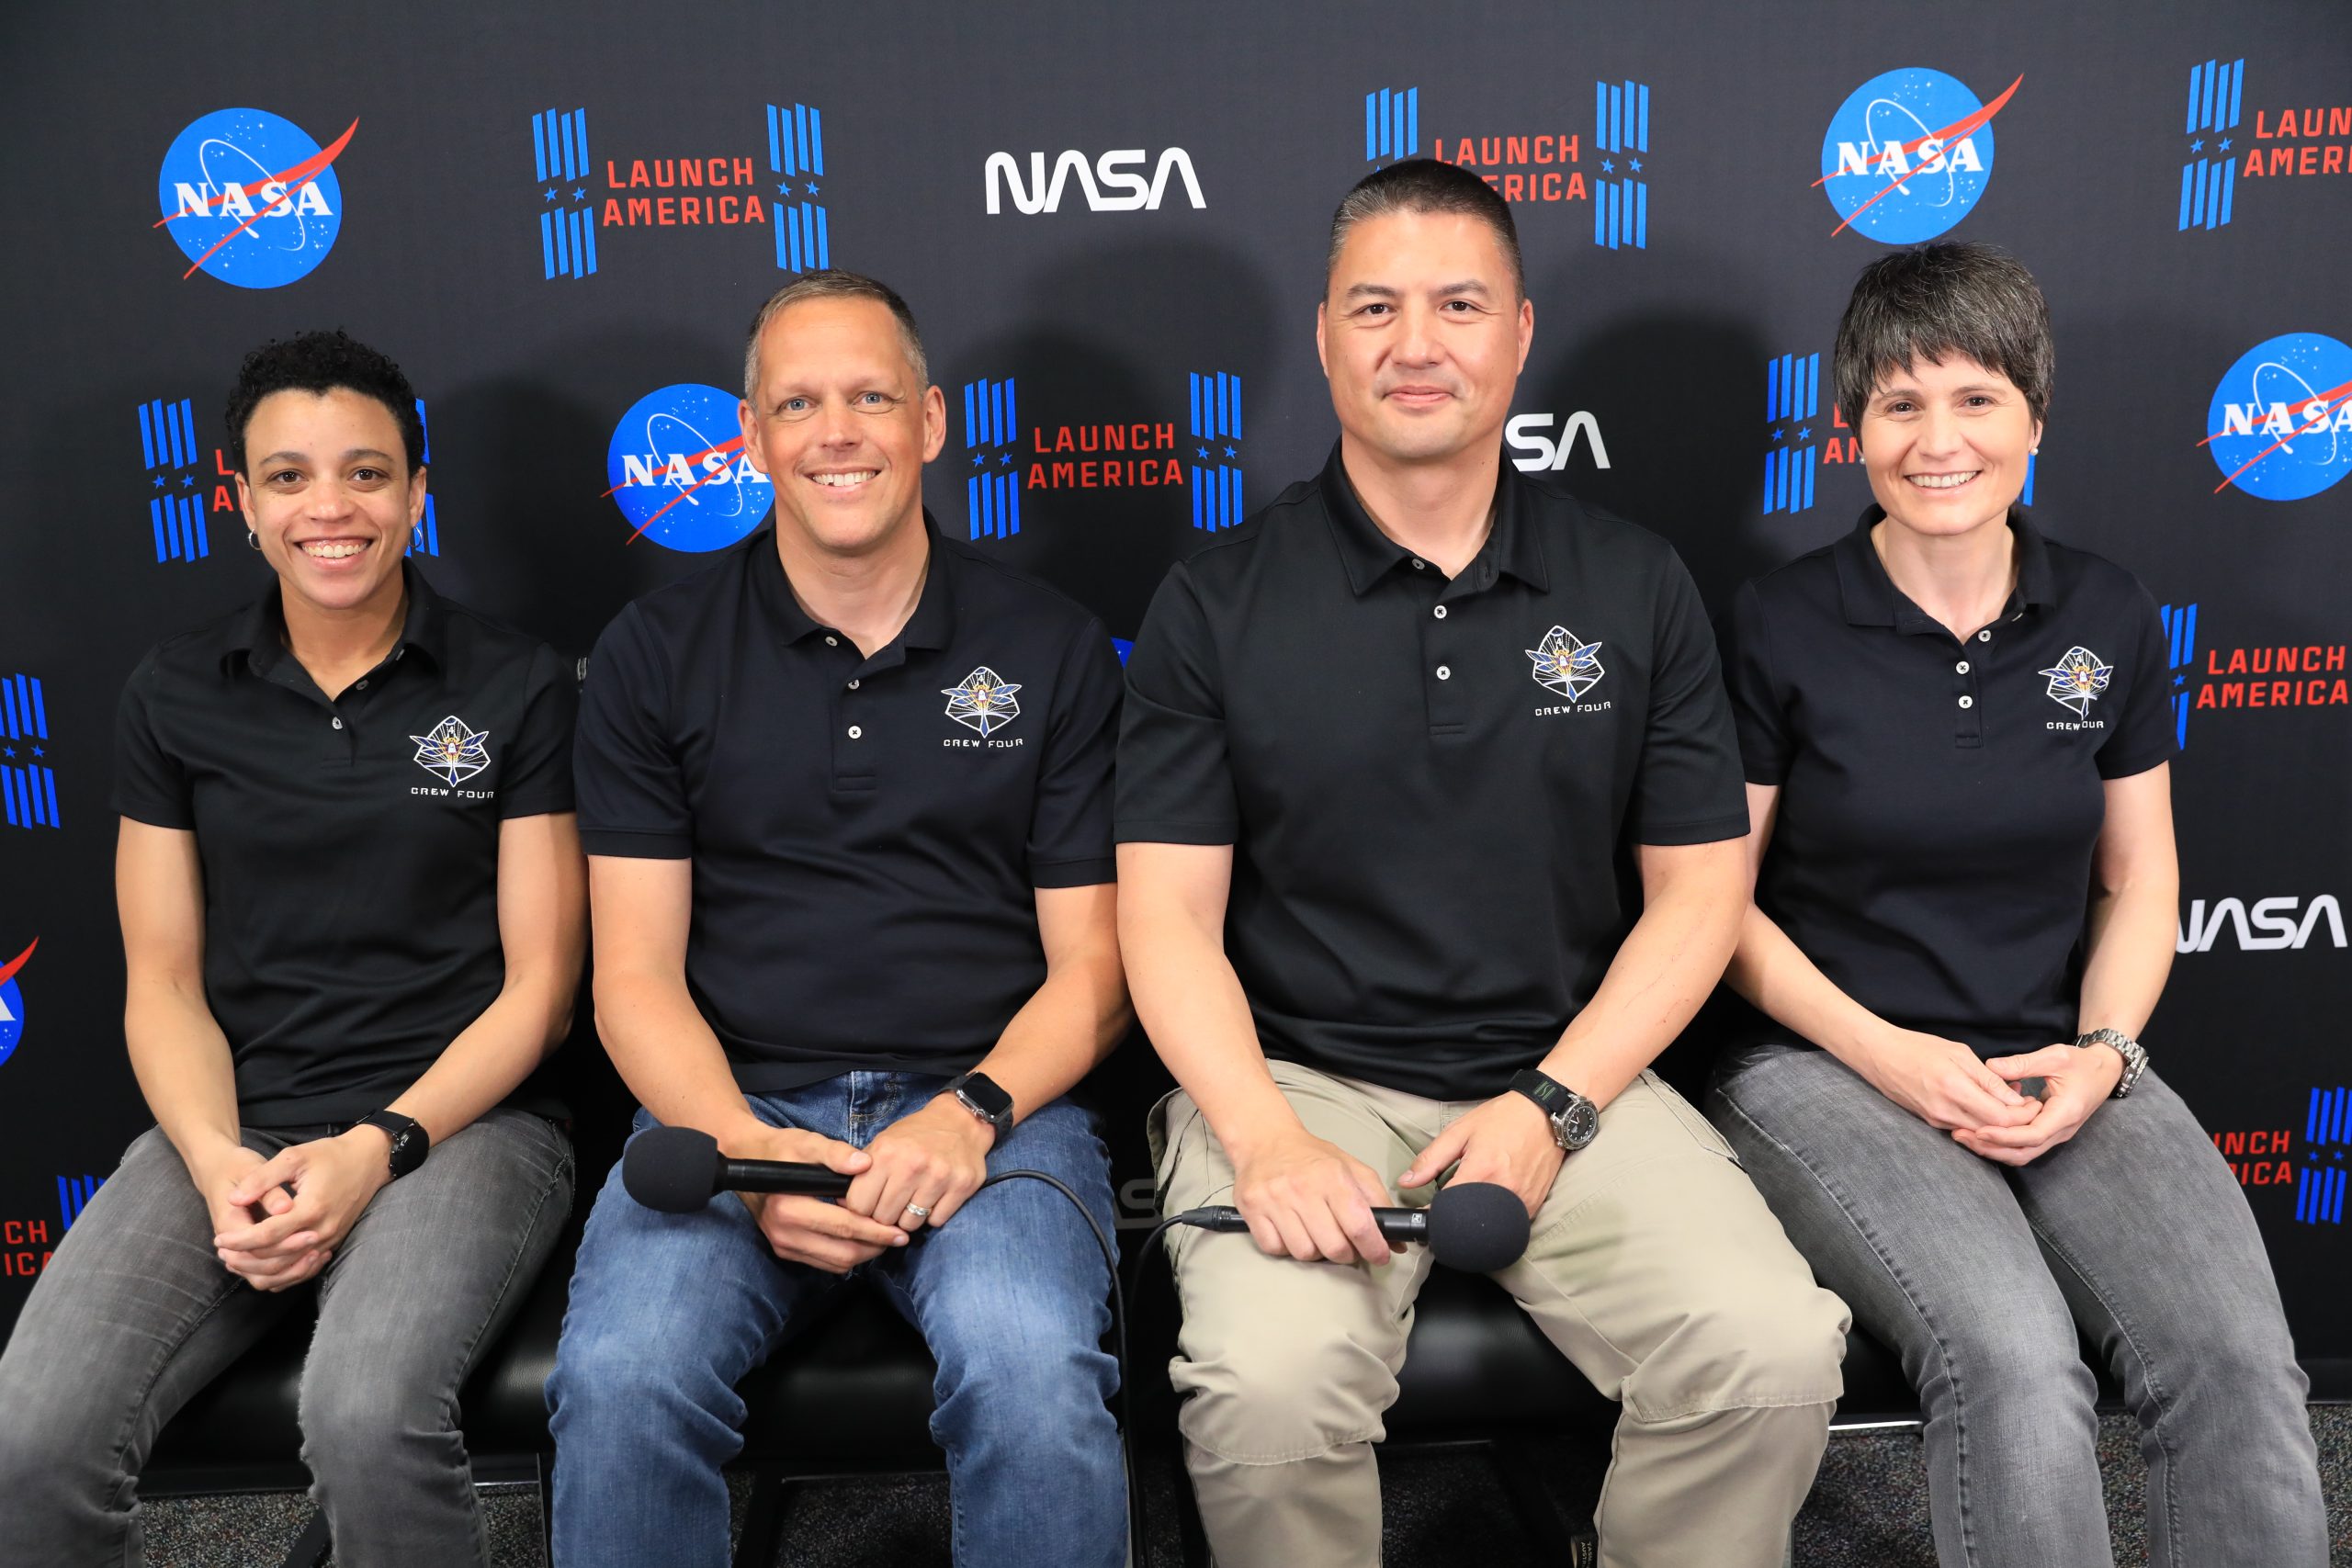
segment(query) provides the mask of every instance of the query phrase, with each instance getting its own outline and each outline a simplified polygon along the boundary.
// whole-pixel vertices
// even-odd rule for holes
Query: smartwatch
[[[351,1126],[372,1126],[385,1133],[390,1140],[389,1166],[391,1178],[397,1179],[413,1172],[424,1162],[430,1148],[430,1137],[415,1120],[389,1110],[381,1110],[358,1118]]]
[[[1532,1100],[1544,1112],[1550,1122],[1555,1141],[1564,1152],[1574,1153],[1587,1146],[1598,1133],[1599,1110],[1589,1099],[1533,1068],[1518,1072],[1510,1082],[1509,1089]]]
[[[944,1092],[951,1093],[964,1108],[992,1129],[991,1147],[1001,1143],[1012,1128],[1014,1107],[1011,1095],[986,1075],[974,1071],[965,1073],[949,1083]]]
[[[2116,1051],[2123,1058],[2124,1067],[2110,1098],[2127,1098],[2148,1066],[2148,1054],[2138,1042],[2120,1031],[2111,1028],[2101,1028],[2079,1034],[2074,1043],[2077,1050],[2103,1044]]]

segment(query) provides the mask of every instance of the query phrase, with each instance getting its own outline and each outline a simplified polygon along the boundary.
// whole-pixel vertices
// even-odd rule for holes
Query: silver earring
[[[254,530],[249,528],[246,532],[245,538],[249,548],[258,551],[259,547],[257,534]]]

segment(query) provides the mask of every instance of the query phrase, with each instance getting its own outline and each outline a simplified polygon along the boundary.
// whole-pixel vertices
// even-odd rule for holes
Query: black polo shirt
[[[1872,505],[1851,534],[1739,589],[1724,620],[1724,651],[1748,780],[1781,786],[1774,833],[1760,870],[1757,902],[1834,983],[1870,1010],[1898,1025],[1964,1042],[1986,1055],[2034,1049],[2075,1036],[2093,852],[2104,818],[2102,784],[2165,762],[2173,750],[2166,641],[2154,602],[2132,576],[2101,558],[2043,539],[2020,510],[2013,513],[2018,585],[1996,621],[1959,639],[1894,586],[1869,537],[1883,512]],[[1749,1034],[1789,1032],[1748,1011]]]
[[[636,600],[604,632],[590,663],[577,750],[583,843],[592,855],[692,860],[692,918],[685,965],[689,988],[747,1092],[780,1092],[857,1068],[954,1074],[980,1058],[1046,977],[1034,891],[1113,881],[1110,786],[1120,693],[1118,660],[1105,627],[1080,605],[929,527],[930,561],[917,607],[898,638],[871,657],[802,610],[783,572],[771,524],[707,569]]]
[[[1490,537],[1452,581],[1381,534],[1354,497],[1336,449],[1318,479],[1293,486],[1239,530],[1174,568],[1158,592],[1130,660],[1118,786],[1119,840],[1235,846],[1226,940],[1267,1054],[1438,1099],[1489,1098],[1544,1055],[1596,989],[1641,906],[1631,844],[1679,845],[1739,837],[1747,831],[1736,743],[1706,619],[1686,570],[1661,538],[1582,507],[1564,491],[1503,464]]]
[[[240,1114],[248,1124],[286,1126],[346,1120],[381,1108],[413,1083],[501,992],[505,972],[495,903],[501,821],[573,809],[570,754],[578,693],[572,665],[541,644],[442,598],[407,564],[408,612],[399,642],[384,660],[331,702],[286,647],[277,585],[244,611],[157,646],[132,672],[119,708],[114,809],[139,822],[194,832],[205,883],[205,997],[232,1051]],[[514,1099],[547,1109],[537,1085]]]

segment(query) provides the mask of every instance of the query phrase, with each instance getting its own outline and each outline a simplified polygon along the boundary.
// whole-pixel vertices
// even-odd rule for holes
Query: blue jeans
[[[1819,1280],[1846,1298],[1858,1322],[1897,1349],[1922,1401],[1934,1541],[1943,1568],[2102,1564],[2112,1561],[2096,1449],[2095,1382],[2077,1348],[2086,1337],[2115,1373],[2142,1429],[2154,1568],[2320,1568],[2329,1551],[2306,1393],[2264,1246],[2239,1186],[2183,1101],[2151,1071],[2126,1100],[2106,1101],[2069,1140],[2019,1168],[1985,1161],[1893,1102],[1831,1055],[1771,1043],[1728,1055],[1707,1106]]]
[[[729,1561],[729,1501],[719,1468],[740,1451],[746,1408],[734,1385],[777,1349],[842,1279],[775,1256],[737,1196],[724,1191],[694,1215],[656,1213],[628,1197],[616,1165],[585,1227],[548,1397],[555,1438],[554,1556],[559,1568],[722,1568]],[[978,1191],[947,1224],[854,1270],[922,1332],[938,1363],[932,1435],[946,1453],[957,1564],[1116,1568],[1125,1561],[1125,1492],[1118,1431],[1105,1404],[1117,1388],[1117,1363],[1099,1344],[1109,1325],[1109,1276],[1093,1235],[1065,1197],[1040,1182],[1018,1179]],[[862,1146],[890,1123],[926,1104],[948,1080],[929,1075],[857,1071],[784,1094],[749,1097],[752,1111],[773,1125],[798,1127]],[[1114,1222],[1107,1156],[1085,1111],[1063,1099],[1029,1114],[989,1156],[989,1171],[1042,1170],[1075,1189],[1108,1236]]]

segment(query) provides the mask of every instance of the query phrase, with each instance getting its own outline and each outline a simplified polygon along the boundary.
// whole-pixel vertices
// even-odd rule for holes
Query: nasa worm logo
[[[1817,187],[1824,190],[1841,220],[1833,233],[1850,228],[1883,244],[1905,244],[1933,239],[1956,226],[1978,202],[1989,182],[1996,152],[1991,119],[2007,105],[2023,79],[2019,76],[1988,106],[1955,77],[1929,68],[1911,67],[1886,73],[1860,85],[1839,107],[1824,135]]]
[[[2352,468],[2352,347],[2325,334],[2303,332],[2277,336],[2246,352],[2221,379],[2209,408],[2207,446],[2223,478],[2213,493],[2231,487],[2267,502],[2303,500],[2331,489]]]
[[[748,536],[767,513],[775,496],[771,481],[755,468],[746,454],[737,418],[738,396],[708,385],[686,383],[663,388],[641,399],[619,420],[607,452],[608,492],[633,527],[630,543],[642,536],[671,549],[696,553],[723,549]]]
[[[356,132],[356,119],[326,149],[295,123],[264,110],[240,107],[207,113],[182,130],[165,153],[158,177],[159,227],[166,230],[190,263],[183,277],[200,270],[221,281],[245,288],[275,288],[304,278],[324,260],[339,235],[343,209],[339,182],[332,166]]]

